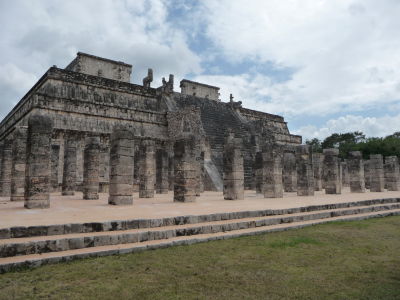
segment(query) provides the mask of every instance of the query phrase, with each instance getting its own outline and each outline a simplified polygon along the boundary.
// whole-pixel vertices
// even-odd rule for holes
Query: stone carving
[[[169,189],[169,160],[168,153],[166,150],[162,149],[157,149],[156,154],[156,192],[160,194],[167,194]]]
[[[74,195],[74,191],[76,190],[76,186],[77,176],[76,177],[77,169],[77,149],[76,140],[72,136],[68,136],[65,141],[64,152],[64,167],[63,172],[62,191],[62,195]]]
[[[266,143],[263,148],[263,168],[264,170],[263,175],[264,189],[263,193],[265,198],[283,198],[282,168],[282,155],[283,157],[282,147],[275,143]]]
[[[167,112],[168,128],[168,133],[169,137],[173,140],[179,138],[192,135],[199,139],[203,138],[205,134],[203,127],[202,120],[201,122],[200,108],[189,106],[175,112]]]
[[[50,205],[50,186],[51,164],[51,139],[53,124],[52,120],[47,116],[37,114],[29,116],[28,125],[27,152],[26,167],[25,196],[24,208],[48,208]]]
[[[155,182],[156,171],[155,150],[155,146],[154,141],[150,140],[142,140],[139,150],[139,198],[154,198],[154,189],[156,181]]]
[[[163,93],[169,94],[173,93],[174,81],[174,75],[170,73],[168,83],[163,76],[162,81],[162,86],[161,88]]]
[[[5,139],[3,143],[2,154],[2,160],[0,174],[0,189],[1,193],[0,195],[4,197],[9,197],[11,194],[11,182],[12,160],[12,140],[10,136],[9,138]]]
[[[239,138],[235,138],[232,131],[228,131],[225,139],[225,143],[223,161],[223,187],[224,199],[229,200],[240,200],[244,199],[244,168],[243,163],[242,144],[242,140]]]
[[[20,126],[15,129],[13,136],[14,138],[12,148],[12,159],[11,182],[11,201],[24,201],[25,177],[26,160],[27,134],[27,127]]]
[[[370,170],[370,191],[373,192],[383,192],[384,190],[384,177],[383,162],[383,158],[381,154],[371,154],[370,157],[370,164],[369,162]]]
[[[153,71],[150,67],[148,70],[148,74],[147,76],[143,78],[143,87],[148,89],[149,87],[150,89],[150,85],[153,80]]]
[[[312,161],[312,156],[310,152],[310,147],[307,145],[299,145],[296,149],[296,158],[297,180],[297,196],[314,196],[314,181]]]
[[[110,157],[110,177],[109,196],[108,203],[115,205],[131,205],[133,202],[133,185],[132,187],[133,179],[134,155],[134,136],[132,131],[125,126],[115,126],[115,127],[111,136]]]
[[[323,161],[324,157],[322,153],[312,153],[313,172],[314,174],[314,187],[315,191],[322,191],[322,187],[323,167]]]
[[[362,155],[360,151],[353,151],[349,153],[349,157],[347,161],[347,164],[349,173],[349,177],[350,191],[353,193],[365,193],[364,165],[362,159]]]
[[[323,164],[325,180],[325,194],[341,194],[341,176],[340,161],[338,157],[339,151],[340,150],[332,148],[330,149],[324,149],[323,151],[324,157]]]
[[[296,192],[297,190],[297,178],[296,161],[296,157],[294,153],[290,152],[285,152],[283,155],[283,177],[284,191],[287,192]]]
[[[83,199],[88,200],[92,200],[99,199],[98,193],[99,191],[99,169],[100,143],[100,137],[88,137],[87,140],[84,151],[84,159],[83,182]]]

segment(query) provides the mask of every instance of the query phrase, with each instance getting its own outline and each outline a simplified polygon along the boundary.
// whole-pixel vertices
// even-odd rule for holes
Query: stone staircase
[[[0,274],[19,267],[29,267],[81,258],[128,253],[177,245],[184,245],[215,240],[298,228],[333,221],[356,220],[383,216],[400,215],[400,198],[388,198],[386,199],[365,200],[345,203],[326,204],[275,210],[263,210],[216,213],[211,214],[168,217],[157,219],[139,219],[86,223],[62,224],[41,226],[0,228]]]

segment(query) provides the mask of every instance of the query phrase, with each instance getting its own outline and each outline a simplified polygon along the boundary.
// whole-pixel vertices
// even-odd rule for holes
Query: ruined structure
[[[349,174],[349,178],[350,190],[352,192],[362,193],[365,192],[365,183],[364,170],[364,166],[362,158],[362,155],[360,151],[353,151],[349,153],[349,158],[347,161],[347,165]]]
[[[325,180],[325,194],[340,194],[342,185],[341,174],[340,161],[338,157],[339,151],[340,150],[332,148],[333,149],[324,149],[323,151],[324,157],[323,164]]]
[[[321,191],[322,189],[323,163],[324,155],[321,153],[312,153],[313,172],[314,174],[314,185],[315,191]]]
[[[244,199],[244,169],[243,165],[242,142],[241,138],[234,137],[233,132],[229,131],[226,136],[225,141],[223,163],[223,189],[224,199],[229,200],[240,200]]]
[[[385,157],[384,171],[385,177],[385,184],[386,186],[389,191],[399,191],[400,189],[400,176],[399,165],[399,161],[397,156],[387,156],[389,157]]]
[[[312,158],[312,154],[310,150],[310,146],[306,145],[301,145],[296,148],[296,157],[297,179],[297,196],[313,196],[315,187],[314,186],[314,180]]]
[[[371,153],[369,162],[370,174],[370,191],[373,192],[383,192],[384,190],[384,175],[383,162],[383,158],[381,154],[372,154]]]

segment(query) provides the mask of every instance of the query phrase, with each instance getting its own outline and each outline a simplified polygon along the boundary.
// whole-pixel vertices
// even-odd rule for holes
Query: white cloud
[[[318,128],[315,126],[310,125],[302,127],[294,131],[295,134],[303,135],[303,140],[315,138],[323,139],[333,133],[344,133],[348,132],[361,131],[368,137],[381,137],[389,135],[400,130],[400,114],[394,116],[372,117],[365,117],[353,115],[348,115],[333,119],[328,120],[322,127]]]
[[[339,112],[360,111],[378,106],[394,104],[400,100],[400,42],[398,35],[400,24],[400,2],[395,0],[378,1],[370,0],[363,1],[353,0],[308,0],[294,1],[264,0],[254,1],[237,0],[213,1],[206,1],[204,14],[207,25],[207,34],[224,57],[233,62],[251,60],[255,63],[264,63],[270,61],[279,67],[286,67],[296,70],[289,81],[277,83],[272,81],[265,75],[258,75],[259,79],[253,79],[243,75],[236,76],[229,81],[234,82],[239,78],[247,77],[245,82],[256,88],[252,102],[265,102],[265,91],[271,98],[270,103],[262,106],[270,112],[293,116],[327,115]],[[229,90],[235,87],[226,83]]]

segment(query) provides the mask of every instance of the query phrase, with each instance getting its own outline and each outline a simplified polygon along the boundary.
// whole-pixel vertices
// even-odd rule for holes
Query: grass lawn
[[[400,299],[400,217],[389,217],[360,221],[331,223],[297,230],[197,244],[189,246],[181,246],[132,254],[81,260],[10,273],[0,275],[0,299],[258,299]]]

